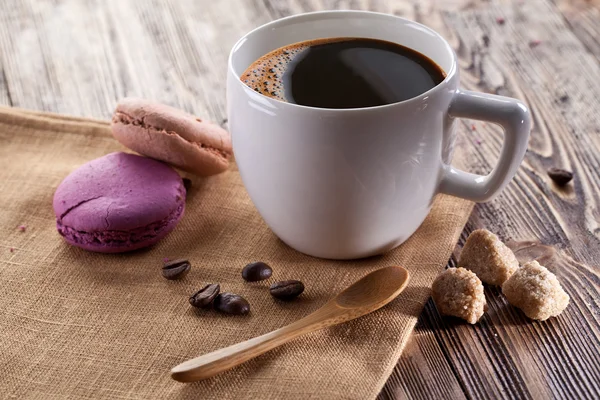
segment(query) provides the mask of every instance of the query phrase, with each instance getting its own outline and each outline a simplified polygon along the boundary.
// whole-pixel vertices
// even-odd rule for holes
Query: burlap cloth
[[[443,196],[438,197],[430,215],[421,228],[403,246],[380,257],[350,262],[326,261],[305,256],[287,247],[272,234],[259,216],[246,193],[234,165],[227,173],[206,179],[195,179],[188,197],[186,213],[176,230],[152,249],[121,255],[96,254],[68,246],[56,232],[51,202],[55,188],[65,176],[85,162],[122,148],[111,136],[106,122],[0,108],[0,398],[80,399],[85,398],[146,399],[194,398],[201,399],[367,399],[376,397],[391,372],[430,293],[430,283],[447,262],[471,209],[470,202]],[[345,324],[308,335],[219,376],[200,383],[184,384],[173,381],[168,374],[171,367],[189,358],[239,342],[283,326],[317,309],[329,298],[370,271],[388,265],[403,265],[413,276],[407,289],[394,301],[377,312]],[[251,304],[251,315],[243,317],[196,310],[188,305],[188,295],[207,282],[219,282],[223,290],[244,295]],[[276,302],[267,292],[271,280],[299,279],[306,283],[305,295],[291,303]],[[250,284],[241,280],[240,270],[248,261],[265,260],[274,267],[274,277],[266,282]],[[187,257],[193,264],[192,272],[182,281],[166,281],[160,274],[161,263],[166,258]]]

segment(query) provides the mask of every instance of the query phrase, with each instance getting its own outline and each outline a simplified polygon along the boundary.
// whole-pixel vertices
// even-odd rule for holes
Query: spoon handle
[[[186,361],[178,365],[171,370],[171,378],[181,382],[191,382],[209,378],[236,366],[273,349],[301,335],[308,333],[342,322],[343,318],[330,318],[338,309],[333,305],[328,304],[313,313],[289,325],[265,334],[207,354]]]

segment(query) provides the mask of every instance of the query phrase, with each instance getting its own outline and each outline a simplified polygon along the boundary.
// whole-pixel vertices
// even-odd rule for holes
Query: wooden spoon
[[[206,379],[225,371],[283,344],[301,335],[351,320],[367,314],[380,308],[387,304],[399,295],[407,285],[409,278],[408,270],[398,266],[391,266],[374,271],[367,275],[340,293],[315,312],[291,324],[266,334],[198,357],[179,364],[171,370],[172,379],[182,382],[191,382]]]

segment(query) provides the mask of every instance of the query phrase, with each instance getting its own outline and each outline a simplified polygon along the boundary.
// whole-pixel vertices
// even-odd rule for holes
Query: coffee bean
[[[550,178],[559,186],[563,186],[570,182],[573,178],[573,173],[569,171],[563,169],[552,167],[547,171]]]
[[[281,300],[291,300],[297,297],[303,292],[305,288],[303,283],[299,281],[295,280],[288,280],[274,283],[270,287],[270,292],[272,296]]]
[[[183,178],[183,182],[184,188],[186,189],[186,193],[187,191],[188,193],[192,186],[192,181],[188,178]]]
[[[240,296],[235,294],[229,293],[220,293],[214,300],[214,309],[221,312],[234,315],[245,315],[249,313],[250,309],[250,305],[247,300]]]
[[[246,265],[242,270],[242,275],[243,279],[250,282],[261,281],[267,279],[272,276],[272,271],[271,267],[267,264],[263,262],[256,262]]]
[[[162,275],[167,279],[172,280],[181,278],[187,274],[191,268],[191,265],[188,260],[182,259],[179,259],[171,261],[165,262],[162,268]]]
[[[206,308],[210,307],[215,299],[218,295],[221,287],[217,284],[209,284],[202,288],[192,295],[189,299],[190,304],[195,307],[200,308]]]

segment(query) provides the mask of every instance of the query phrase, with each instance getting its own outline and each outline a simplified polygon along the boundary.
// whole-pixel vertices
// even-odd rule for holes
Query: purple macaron
[[[53,202],[58,231],[68,243],[87,250],[108,253],[125,252],[149,246],[157,242],[172,231],[184,213],[186,192],[181,178],[177,172],[164,163],[136,155],[118,152],[109,154],[85,164],[66,177],[56,190]]]

